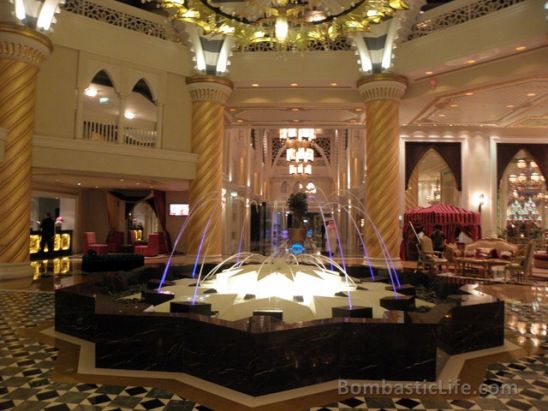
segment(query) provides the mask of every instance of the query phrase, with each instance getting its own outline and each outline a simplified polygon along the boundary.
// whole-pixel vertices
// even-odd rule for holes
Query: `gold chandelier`
[[[236,0],[229,2],[214,0],[159,0],[161,7],[170,11],[172,20],[191,23],[200,27],[205,35],[214,37],[223,35],[233,37],[242,46],[263,42],[269,42],[283,46],[291,46],[304,49],[311,41],[332,41],[352,33],[367,31],[370,25],[380,23],[383,19],[393,16],[396,11],[408,8],[403,0],[339,0],[335,2],[328,0]]]
[[[286,161],[288,162],[290,175],[308,175],[312,174],[312,163],[314,160],[314,151],[311,147],[312,142],[315,138],[315,129],[309,128],[303,128],[299,129],[293,128],[279,129],[279,138],[285,143],[286,149]]]

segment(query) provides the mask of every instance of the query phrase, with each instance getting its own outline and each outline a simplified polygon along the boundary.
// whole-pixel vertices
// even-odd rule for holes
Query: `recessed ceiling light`
[[[450,105],[451,108],[455,108],[459,107],[459,105],[455,103],[451,104]]]
[[[254,83],[250,85],[253,87],[259,87],[259,84],[258,83]]]
[[[532,93],[527,93],[527,96],[530,97],[536,96],[536,93],[530,92]]]
[[[446,115],[442,113],[437,115],[439,116],[437,117],[445,117]]]
[[[299,112],[301,109],[297,107],[292,108],[290,110],[294,112]]]
[[[108,97],[103,96],[99,98],[99,103],[102,104],[108,104],[110,100]]]
[[[243,123],[243,120],[241,119],[237,119],[236,122],[239,123]]]
[[[338,85],[338,83],[334,82],[330,83],[330,86],[335,87],[339,86]]]
[[[433,71],[426,71],[425,74],[428,75],[432,75],[433,73]]]
[[[525,46],[519,46],[514,49],[517,51],[523,51],[527,49],[527,47]]]
[[[95,189],[98,189],[99,187],[100,186],[95,186]]]
[[[124,182],[124,179],[122,178],[118,181],[123,182]]]
[[[129,120],[135,119],[136,115],[134,112],[127,110],[126,110],[124,114],[124,117]]]
[[[467,96],[471,96],[475,94],[472,92],[467,92],[463,95]]]
[[[301,121],[298,119],[293,119],[292,121],[296,123]]]
[[[470,59],[471,60],[467,60],[466,63],[468,64],[472,64],[476,63],[476,60]]]
[[[364,110],[361,108],[355,108],[354,111],[357,112],[361,112]]]
[[[78,181],[77,186],[81,186],[81,183],[79,182]]]
[[[516,107],[512,104],[508,104],[510,105],[506,105],[506,108],[512,108]]]
[[[229,108],[230,113],[231,112],[235,112],[236,110],[236,108]]]
[[[93,97],[97,96],[98,92],[98,90],[94,87],[89,87],[84,90],[84,93],[86,96]]]
[[[297,83],[291,83],[290,86],[293,87],[297,87],[300,85]]]

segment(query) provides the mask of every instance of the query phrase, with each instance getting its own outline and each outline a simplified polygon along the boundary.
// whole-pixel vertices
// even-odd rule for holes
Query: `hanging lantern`
[[[531,181],[538,182],[540,181],[540,177],[539,173],[533,172],[531,175]]]
[[[537,168],[538,166],[536,162],[535,161],[531,161],[530,163],[530,167],[533,168]]]
[[[508,178],[508,180],[512,183],[516,183],[517,181],[517,176],[514,174],[510,174]]]
[[[518,177],[518,181],[521,183],[523,183],[527,181],[527,177],[524,173],[520,173]]]
[[[286,160],[289,161],[295,161],[296,159],[296,149],[294,148],[287,148],[286,153]]]
[[[521,159],[519,161],[518,159],[517,166],[519,168],[526,168],[527,164],[525,160]]]

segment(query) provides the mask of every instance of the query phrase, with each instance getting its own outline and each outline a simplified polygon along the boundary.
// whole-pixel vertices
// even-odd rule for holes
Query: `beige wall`
[[[78,252],[81,252],[83,240],[83,233],[87,231],[95,231],[97,240],[100,243],[105,243],[109,230],[109,226],[107,214],[106,199],[106,192],[99,190],[82,190],[79,203],[80,205],[80,216],[81,238],[79,238],[79,247]]]
[[[38,78],[36,109],[36,133],[55,137],[74,138],[75,126],[75,112],[77,105],[77,98],[76,94],[78,51],[60,46],[55,46],[54,51],[41,67]]]
[[[188,203],[188,191],[183,192],[166,192],[166,228],[171,238],[172,245],[174,245],[179,231],[185,221],[187,217],[178,217],[169,215],[169,204],[176,203]],[[178,252],[183,252],[184,234],[175,250]]]
[[[167,84],[164,109],[163,138],[162,148],[169,150],[182,151],[190,152],[191,124],[191,103],[190,96],[187,90],[184,77],[167,73]]]

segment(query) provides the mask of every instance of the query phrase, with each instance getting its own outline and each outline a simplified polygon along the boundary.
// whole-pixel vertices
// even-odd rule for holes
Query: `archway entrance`
[[[547,193],[545,181],[545,177],[530,153],[522,149],[515,155],[506,168],[499,184],[498,195],[498,208],[497,223],[499,234],[506,237],[510,241],[520,243],[533,239],[540,243],[544,240],[543,233],[548,227],[548,214]]]
[[[435,149],[428,150],[417,164],[409,180],[409,187],[406,193],[406,209],[410,209],[418,207],[428,207],[433,205],[442,203],[446,204],[459,205],[460,201],[460,191],[458,191],[455,176],[445,161]]]
[[[146,241],[149,234],[154,233],[159,231],[159,222],[155,212],[153,208],[145,200],[136,204],[133,209],[131,215],[132,218],[131,223],[132,229],[137,230],[142,230],[142,240]]]

